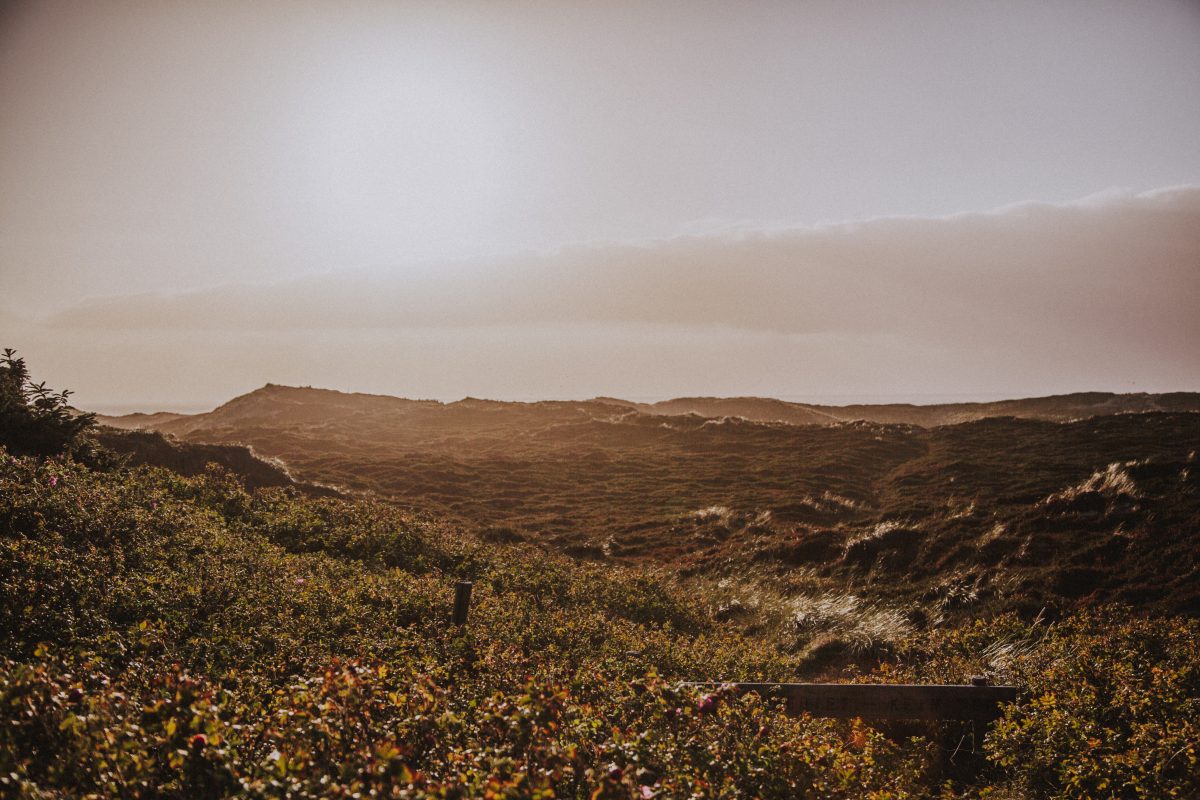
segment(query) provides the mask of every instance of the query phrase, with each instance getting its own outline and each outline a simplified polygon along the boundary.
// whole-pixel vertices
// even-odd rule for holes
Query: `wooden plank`
[[[1014,686],[964,685],[774,683],[691,683],[687,685],[715,691],[723,686],[731,686],[740,693],[754,692],[768,698],[783,698],[786,702],[785,709],[791,715],[799,715],[806,712],[814,716],[845,718],[928,720],[948,719],[990,721],[1002,715],[1001,704],[1015,701],[1019,690]]]

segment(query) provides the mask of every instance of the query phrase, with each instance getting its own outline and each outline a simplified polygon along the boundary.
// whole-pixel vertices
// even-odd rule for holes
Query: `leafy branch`
[[[86,435],[95,425],[95,414],[79,412],[71,406],[69,399],[72,393],[68,390],[55,391],[47,387],[44,381],[35,383],[31,378],[25,361],[13,348],[4,348],[0,357],[0,444],[14,454],[49,456],[64,454],[76,454],[86,442]]]

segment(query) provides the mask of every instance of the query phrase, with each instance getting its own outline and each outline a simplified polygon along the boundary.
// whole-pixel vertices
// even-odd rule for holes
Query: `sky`
[[[604,2],[61,2],[42,0],[0,6],[0,345],[18,348],[39,380],[74,389],[79,406],[104,411],[205,409],[268,382],[445,399],[761,395],[816,400],[992,398],[1068,392],[1200,390],[1200,43],[1200,2]]]

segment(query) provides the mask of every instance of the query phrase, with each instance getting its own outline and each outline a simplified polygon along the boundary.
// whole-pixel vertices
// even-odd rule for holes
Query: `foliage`
[[[815,796],[894,796],[916,787],[923,756],[864,727],[789,717],[753,698],[701,697],[676,685],[680,678],[784,677],[794,667],[784,656],[725,631],[653,574],[583,566],[530,548],[486,546],[377,502],[312,499],[277,489],[250,494],[219,469],[193,479],[150,468],[96,472],[67,459],[4,458],[0,471],[0,782],[14,794],[57,796],[189,797],[468,796]],[[476,580],[476,600],[469,630],[454,630],[446,619],[453,581],[465,576]]]
[[[939,764],[937,736],[914,739],[857,722],[787,717],[771,703],[722,690],[705,696],[680,680],[784,680],[796,674],[800,659],[711,617],[709,599],[659,573],[582,564],[523,545],[484,544],[375,500],[312,499],[286,489],[248,491],[219,468],[193,478],[148,468],[96,471],[67,458],[13,458],[0,452],[0,796],[174,798],[260,797],[904,797],[936,794],[948,775]],[[1192,621],[1130,621],[1086,614],[1044,629],[1013,617],[914,636],[880,675],[887,679],[951,679],[980,670],[1030,687],[986,741],[992,767],[975,778],[956,778],[949,790],[982,795],[1004,791],[1039,796],[1194,794],[1197,627]],[[466,577],[476,582],[470,628],[454,629],[447,620],[454,581]]]
[[[49,456],[65,453],[80,453],[86,444],[85,435],[95,423],[95,415],[76,413],[69,404],[70,389],[55,392],[47,388],[44,382],[33,383],[23,358],[18,358],[14,349],[5,348],[0,355],[0,445],[16,454]]]
[[[1083,612],[1051,625],[1028,625],[1012,615],[932,634],[911,643],[901,666],[890,665],[881,672],[894,679],[943,680],[955,675],[982,673],[1025,688],[1023,699],[1010,707],[987,738],[985,748],[990,759],[1024,796],[1075,798],[1108,797],[1129,798],[1200,797],[1200,623],[1191,618],[1153,619],[1135,617],[1127,608]]]

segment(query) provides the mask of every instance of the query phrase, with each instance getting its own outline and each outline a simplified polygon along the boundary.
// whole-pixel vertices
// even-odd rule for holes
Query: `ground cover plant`
[[[1021,681],[1029,691],[983,743],[987,764],[964,779],[947,762],[945,737],[926,729],[916,738],[854,722],[789,717],[753,696],[697,695],[679,687],[680,679],[788,679],[804,666],[771,636],[753,637],[715,617],[710,601],[667,575],[574,562],[524,545],[485,544],[377,501],[313,498],[277,488],[250,492],[220,469],[192,478],[151,468],[95,470],[68,459],[5,456],[0,465],[0,785],[8,796],[224,797],[245,796],[892,797],[1006,791],[1022,796],[1186,796],[1196,791],[1197,625],[1190,619],[1147,621],[1088,614],[1038,626],[1011,615],[959,629],[918,631],[875,671],[876,680],[958,679],[972,670]],[[462,576],[475,580],[477,603],[467,630],[452,629],[446,618],[452,584]]]
[[[11,791],[136,796],[326,796],[366,791],[432,796],[641,794],[651,792],[852,794],[861,790],[898,791],[914,784],[919,759],[864,728],[850,741],[835,722],[788,720],[759,702],[708,702],[674,688],[674,682],[700,669],[719,678],[787,674],[787,658],[710,628],[707,615],[646,575],[578,567],[560,558],[462,541],[433,523],[410,519],[379,503],[312,499],[271,491],[249,494],[227,472],[187,478],[156,469],[94,472],[72,461],[5,457],[0,485],[2,637],[3,782]],[[470,629],[456,632],[446,622],[447,600],[454,578],[472,576],[480,590]],[[815,746],[794,760],[785,746],[806,736]]]
[[[418,797],[1158,797],[1200,795],[1196,716],[1200,709],[1200,624],[1190,615],[1150,616],[1134,608],[1094,603],[1032,615],[984,609],[972,619],[947,614],[954,592],[926,596],[929,612],[845,585],[835,592],[839,575],[809,570],[790,579],[810,593],[792,593],[656,567],[574,559],[498,530],[477,538],[455,524],[369,497],[348,498],[292,482],[288,475],[250,464],[251,485],[219,463],[197,471],[195,462],[209,452],[245,469],[248,451],[142,441],[126,457],[165,452],[174,469],[129,465],[93,446],[90,419],[71,414],[62,395],[10,390],[20,441],[41,441],[40,452],[0,450],[0,796],[33,798]],[[976,673],[1023,687],[1019,699],[987,733],[964,723],[887,723],[787,717],[778,705],[753,695],[687,687],[685,681],[784,681],[816,676],[888,682],[956,682]],[[1115,514],[1131,525],[1148,514],[1186,525],[1192,487],[1186,465],[1120,461],[1040,501],[1069,522],[1077,512]],[[888,569],[886,543],[911,538],[911,525],[885,519],[841,543],[841,557],[872,573]],[[448,622],[452,587],[463,578],[475,582],[475,602],[469,627]],[[725,506],[711,506],[696,517],[703,524],[759,526]],[[855,500],[827,491],[814,505],[854,509]]]

